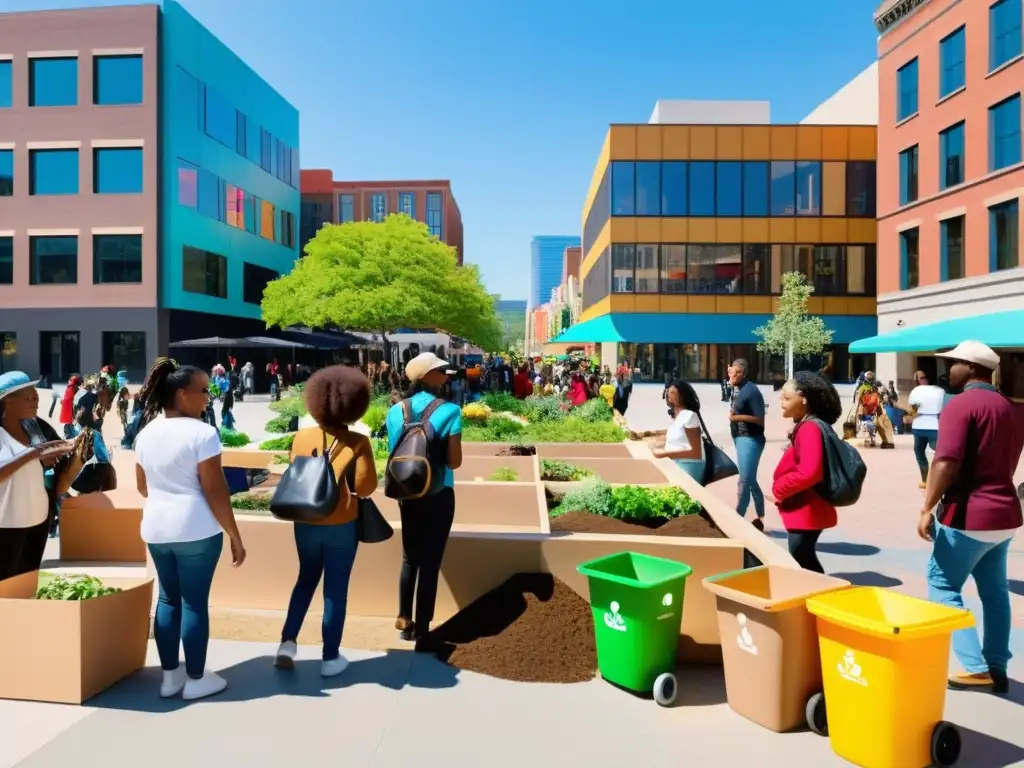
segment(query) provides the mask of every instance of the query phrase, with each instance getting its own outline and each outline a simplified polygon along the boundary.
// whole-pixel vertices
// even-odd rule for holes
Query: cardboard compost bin
[[[104,585],[123,589],[118,593],[81,601],[35,600],[40,573],[32,572],[0,582],[0,684],[0,698],[72,704],[80,704],[142,668],[146,660],[153,589],[153,579],[105,579]]]

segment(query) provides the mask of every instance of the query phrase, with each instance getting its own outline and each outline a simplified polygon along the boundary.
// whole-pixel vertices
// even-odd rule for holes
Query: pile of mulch
[[[533,445],[514,444],[507,447],[500,449],[498,453],[499,456],[532,456],[536,455],[536,447]]]
[[[593,619],[589,603],[561,581],[549,574],[520,573],[478,599],[433,631],[430,636],[432,648],[441,660],[457,668],[515,682],[560,683],[587,682],[596,675],[597,663]]]
[[[596,515],[585,512],[571,512],[550,519],[550,529],[552,533],[559,532],[623,535],[647,535],[704,538],[726,538],[714,524],[704,511],[699,514],[685,515],[659,525],[644,525],[627,522],[614,518]]]

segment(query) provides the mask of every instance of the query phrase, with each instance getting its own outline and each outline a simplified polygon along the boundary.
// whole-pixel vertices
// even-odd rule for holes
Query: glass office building
[[[578,247],[582,244],[579,236],[537,235],[531,239],[531,279],[530,294],[532,307],[538,307],[551,301],[551,292],[561,285],[565,250],[571,247]]]

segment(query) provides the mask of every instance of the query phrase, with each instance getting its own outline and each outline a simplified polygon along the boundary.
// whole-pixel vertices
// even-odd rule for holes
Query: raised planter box
[[[668,483],[668,479],[656,463],[648,460],[632,458],[609,458],[578,457],[570,459],[557,459],[577,467],[589,470],[609,484],[663,485]]]
[[[276,456],[288,457],[289,453],[285,451],[269,451],[227,448],[223,448],[222,453],[222,463],[224,467],[257,470],[265,470],[273,464]]]
[[[536,482],[462,482],[455,480],[456,504],[455,525],[487,528],[491,526],[513,527],[525,531],[547,532],[547,508],[543,485]],[[385,518],[393,523],[400,521],[398,501],[385,497],[381,489],[372,496]]]
[[[625,443],[529,443],[535,446],[538,458],[566,459],[587,457],[592,458],[629,458],[631,454]],[[473,442],[463,441],[463,457],[477,457],[500,456],[503,450],[508,449],[511,444],[505,443]]]
[[[143,500],[132,482],[132,487],[119,488],[109,492],[84,494],[66,499],[61,503],[60,520],[60,556],[63,561],[108,563],[142,563],[146,561],[146,548],[140,536]]]
[[[104,580],[107,586],[121,587],[123,592],[83,601],[34,600],[40,574],[34,572],[0,582],[0,625],[6,629],[0,633],[0,698],[72,704],[80,704],[145,666],[154,580]]]
[[[456,481],[468,481],[489,480],[494,473],[501,469],[512,469],[517,475],[515,482],[534,482],[539,479],[538,460],[537,456],[464,456],[462,466],[454,472]]]

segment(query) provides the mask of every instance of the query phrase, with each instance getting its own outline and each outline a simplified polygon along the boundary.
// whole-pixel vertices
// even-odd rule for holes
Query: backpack
[[[410,399],[404,399],[401,404],[404,419],[402,429],[386,464],[384,476],[384,490],[387,497],[401,501],[420,499],[434,492],[443,480],[443,466],[438,455],[439,441],[435,440],[435,431],[430,422],[431,416],[444,401],[436,397],[423,411],[417,419],[414,415]]]
[[[867,472],[867,467],[856,448],[840,438],[838,434],[828,425],[818,419],[807,419],[813,422],[821,432],[823,440],[824,468],[823,479],[814,489],[817,494],[836,507],[849,506],[856,503],[860,496]]]

